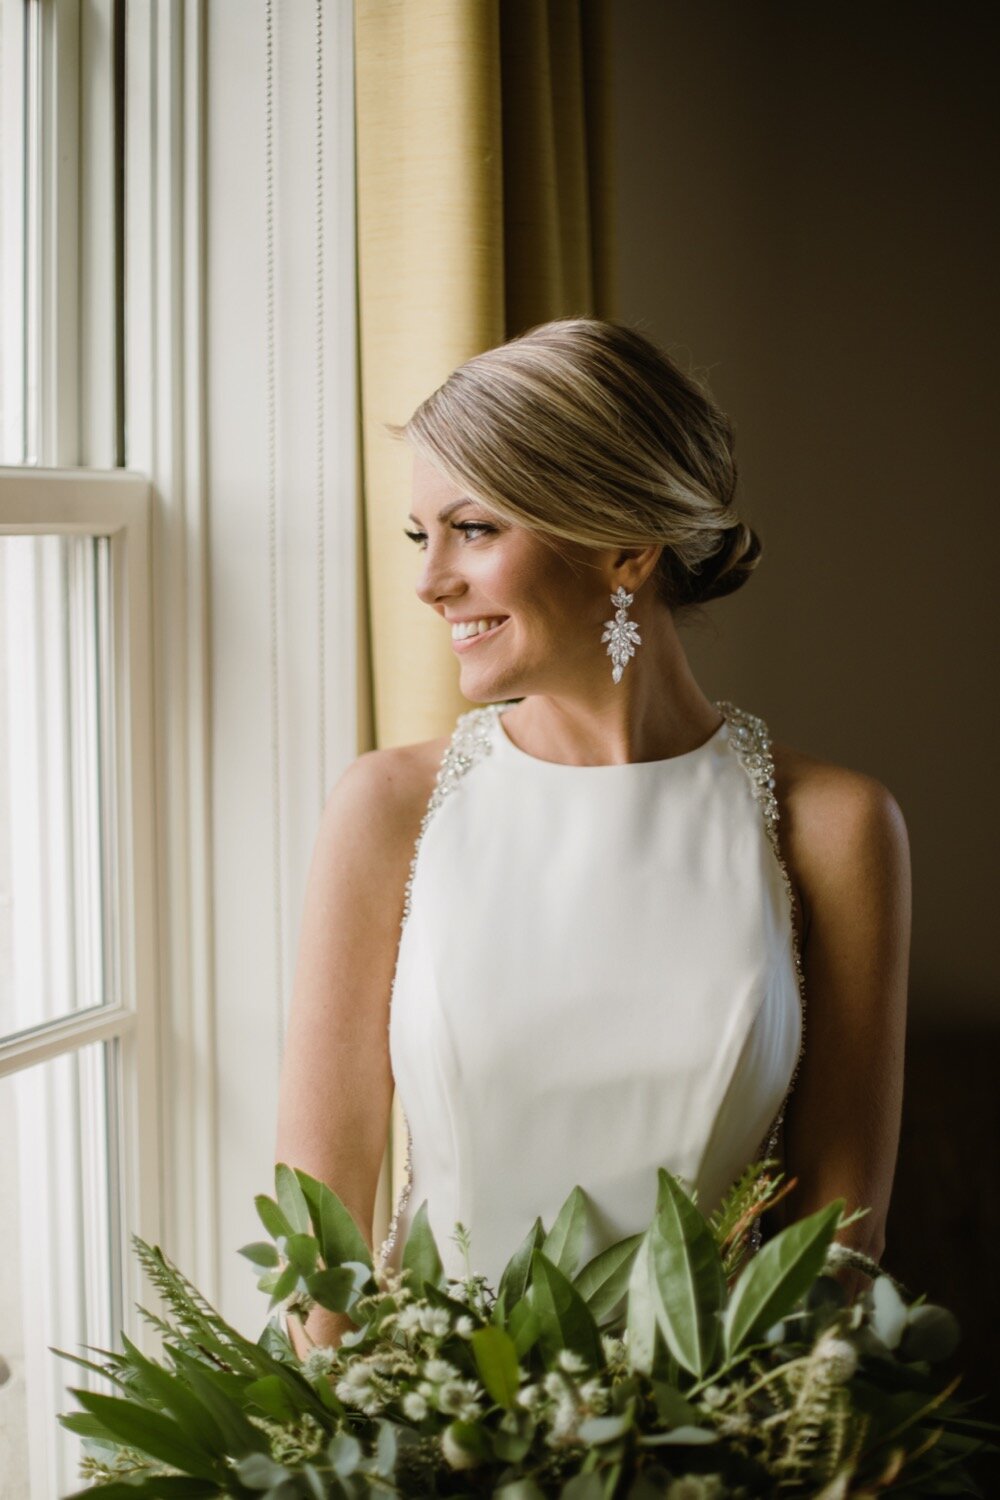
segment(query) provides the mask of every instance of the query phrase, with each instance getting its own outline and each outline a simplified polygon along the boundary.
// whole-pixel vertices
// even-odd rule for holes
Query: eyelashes
[[[497,531],[496,527],[487,523],[459,522],[461,523],[452,523],[452,529],[463,531],[469,540],[469,533],[478,532],[489,534]],[[419,550],[424,550],[427,538],[425,533],[404,528],[404,534],[415,543],[418,544]]]

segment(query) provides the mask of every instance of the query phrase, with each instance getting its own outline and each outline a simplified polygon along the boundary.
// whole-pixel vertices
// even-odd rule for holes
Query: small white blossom
[[[586,1367],[586,1363],[576,1351],[566,1348],[559,1351],[558,1362],[562,1369],[570,1373],[581,1373]]]
[[[720,1476],[712,1474],[708,1475],[697,1475],[689,1474],[672,1480],[665,1493],[666,1500],[719,1500],[722,1495]]]
[[[624,1360],[626,1349],[623,1339],[610,1334],[601,1334],[601,1342],[605,1360],[609,1363],[616,1363]]]
[[[535,1408],[540,1402],[542,1394],[540,1388],[537,1384],[532,1383],[522,1387],[517,1394],[516,1399],[517,1403],[528,1410]]]
[[[440,1387],[438,1394],[438,1402],[441,1411],[457,1415],[461,1407],[465,1404],[466,1396],[464,1382],[457,1380],[445,1381]]]
[[[405,1332],[410,1332],[420,1327],[420,1311],[417,1307],[410,1305],[403,1308],[398,1314],[396,1320],[398,1328]]]
[[[718,1385],[710,1385],[704,1389],[700,1398],[701,1402],[710,1409],[718,1408],[726,1402],[728,1398],[726,1390]]]
[[[336,1352],[332,1346],[318,1346],[309,1350],[302,1364],[302,1370],[307,1379],[314,1380],[329,1374],[336,1364]]]
[[[448,1361],[437,1357],[432,1357],[424,1363],[424,1372],[426,1379],[436,1382],[441,1382],[453,1379],[460,1374],[459,1370]]]
[[[467,1315],[461,1315],[458,1319],[455,1325],[455,1332],[460,1336],[464,1338],[470,1338],[475,1326],[472,1319]]]
[[[858,1357],[855,1346],[847,1340],[833,1336],[826,1336],[816,1345],[816,1355],[820,1359],[829,1378],[834,1383],[845,1383],[851,1379],[857,1367]]]
[[[550,1396],[561,1397],[565,1390],[565,1382],[561,1375],[554,1371],[546,1372],[543,1382],[544,1389]]]
[[[404,1397],[402,1404],[405,1415],[412,1421],[421,1421],[426,1417],[428,1410],[428,1404],[425,1398],[416,1391],[408,1391]]]
[[[450,1319],[446,1309],[426,1306],[420,1309],[419,1315],[420,1325],[423,1331],[437,1337],[443,1337],[450,1331]]]

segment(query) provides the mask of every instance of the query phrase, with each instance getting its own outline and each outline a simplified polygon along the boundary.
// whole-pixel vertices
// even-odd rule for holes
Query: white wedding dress
[[[471,1265],[496,1290],[503,1267],[539,1215],[547,1231],[574,1184],[590,1196],[584,1259],[647,1225],[655,1207],[658,1165],[684,1178],[707,1215],[750,1161],[773,1153],[804,1040],[802,972],[788,877],[777,843],[777,811],[768,732],[762,720],[719,702],[723,723],[700,748],[662,761],[579,767],[540,760],[514,745],[501,721],[511,702],[471,709],[458,719],[422,823],[408,882],[389,1022],[390,1057],[408,1134],[406,1174],[378,1261],[397,1268],[409,1226],[423,1201],[448,1276],[466,1274],[455,1221],[469,1229]]]

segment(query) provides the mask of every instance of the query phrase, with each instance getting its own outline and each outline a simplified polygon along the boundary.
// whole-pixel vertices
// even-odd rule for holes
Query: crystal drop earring
[[[635,644],[642,643],[636,624],[628,618],[627,607],[633,602],[634,594],[626,592],[620,584],[618,588],[610,597],[616,607],[615,618],[605,622],[601,642],[608,642],[607,651],[613,660],[612,676],[615,683],[620,682],[627,660],[635,654]]]

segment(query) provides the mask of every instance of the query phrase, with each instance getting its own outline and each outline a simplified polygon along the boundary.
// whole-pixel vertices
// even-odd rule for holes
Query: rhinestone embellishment
[[[401,935],[409,917],[412,903],[412,892],[421,844],[429,823],[445,798],[458,788],[467,772],[492,748],[493,723],[498,710],[506,705],[491,704],[469,710],[460,715],[437,772],[436,780],[417,834],[405,889],[403,911],[400,927]],[[401,1106],[405,1132],[405,1151],[403,1179],[392,1216],[377,1258],[378,1269],[383,1269],[395,1245],[402,1214],[408,1203],[412,1188],[412,1139],[409,1123]]]
[[[799,932],[791,878],[781,850],[778,832],[780,811],[775,791],[774,765],[769,732],[763,720],[736,707],[726,700],[714,704],[729,722],[730,741],[749,778],[752,792],[761,808],[767,835],[779,867],[789,903],[792,939],[792,953],[800,1001],[801,1029],[799,1052],[783,1100],[770,1128],[755,1154],[754,1161],[775,1156],[780,1128],[800,1070],[805,1044],[805,981],[801,951],[801,936]],[[762,1237],[761,1223],[759,1215],[751,1227],[750,1248],[754,1254],[760,1249]]]

